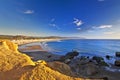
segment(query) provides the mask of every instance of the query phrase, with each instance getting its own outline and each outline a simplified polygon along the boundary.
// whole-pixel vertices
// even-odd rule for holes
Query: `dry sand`
[[[35,50],[44,51],[44,49],[39,45],[34,45],[30,46],[26,46],[25,48],[19,48],[19,51],[23,52],[27,51],[31,51]]]
[[[39,42],[45,42],[58,41],[62,39],[30,39],[28,40],[12,40],[12,42],[18,44],[18,45],[22,45],[30,43]]]

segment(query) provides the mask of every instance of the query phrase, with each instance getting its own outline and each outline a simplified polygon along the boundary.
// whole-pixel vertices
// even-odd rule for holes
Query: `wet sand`
[[[23,52],[28,51],[34,51],[32,50],[36,51],[34,50],[43,51],[45,50],[39,45],[33,45],[31,46],[26,46],[23,48],[19,48],[19,51]]]
[[[29,46],[26,46],[22,48],[19,48],[19,51],[24,53],[28,55],[35,61],[39,60],[52,61],[56,60],[61,57],[59,56],[61,55],[53,54],[51,53],[46,51],[39,45],[33,45]]]

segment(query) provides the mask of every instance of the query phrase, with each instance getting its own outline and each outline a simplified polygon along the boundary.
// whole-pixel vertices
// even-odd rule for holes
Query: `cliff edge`
[[[76,78],[65,75],[59,72],[55,69],[51,68],[49,65],[54,63],[49,63],[49,64],[42,60],[35,62],[32,61],[30,57],[22,53],[21,53],[17,50],[18,48],[17,44],[15,44],[11,42],[6,40],[7,41],[2,41],[1,39],[0,44],[0,80],[92,80],[90,79]],[[93,79],[96,80],[100,80],[98,79]]]

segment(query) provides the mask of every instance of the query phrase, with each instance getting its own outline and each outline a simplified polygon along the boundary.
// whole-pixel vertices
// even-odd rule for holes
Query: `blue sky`
[[[120,0],[0,0],[0,34],[11,35],[19,35],[38,36],[68,36],[72,37],[72,36],[89,38],[100,39],[120,39]]]

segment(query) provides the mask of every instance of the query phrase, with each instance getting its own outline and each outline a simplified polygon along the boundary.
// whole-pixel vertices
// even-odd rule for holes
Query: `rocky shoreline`
[[[116,63],[115,65],[111,65],[104,61],[104,58],[98,56],[94,56],[91,58],[88,56],[79,56],[77,55],[81,54],[76,51],[74,51],[66,53],[66,55],[61,55],[63,56],[53,54],[48,52],[45,52],[40,51],[36,52],[24,52],[28,55],[32,57],[34,56],[34,58],[38,60],[39,59],[46,60],[44,61],[51,62],[56,61],[64,63],[68,65],[72,71],[72,75],[69,76],[73,76],[77,77],[92,78],[105,78],[105,80],[119,80],[120,76],[119,77],[120,71],[117,71],[119,70],[119,66],[116,66]],[[110,59],[110,56],[106,55],[106,59]],[[112,68],[117,69],[116,71],[111,70],[114,69]],[[36,56],[38,57],[35,57]]]
[[[51,53],[45,51],[31,52],[26,52],[22,53],[18,51],[18,46],[15,44],[9,41],[0,41],[0,76],[1,80],[119,80],[120,76],[119,77],[120,72],[115,72],[109,71],[105,69],[106,63],[105,63],[103,58],[96,56],[95,56],[92,58],[86,57],[84,56],[78,57],[79,53],[76,51],[69,52],[65,55],[61,56],[59,55],[55,55]]]

